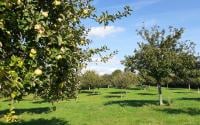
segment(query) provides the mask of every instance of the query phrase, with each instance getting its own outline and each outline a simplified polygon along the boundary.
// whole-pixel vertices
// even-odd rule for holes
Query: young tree
[[[137,84],[138,80],[136,75],[134,73],[130,72],[120,72],[116,74],[112,77],[112,82],[115,87],[121,89],[127,89],[132,86],[132,85]]]
[[[122,73],[122,71],[118,69],[114,71],[113,71],[111,75],[111,80],[112,86],[116,87],[115,86],[115,83],[117,79],[115,78],[118,78]]]
[[[182,57],[183,54],[185,58],[192,56],[193,45],[192,43],[187,41],[185,42],[181,42],[180,40],[182,35],[184,31],[183,28],[178,29],[178,28],[169,27],[169,34],[166,33],[166,30],[162,29],[162,31],[158,26],[153,26],[150,30],[143,27],[140,31],[139,29],[138,34],[142,37],[145,42],[142,42],[137,45],[139,45],[139,49],[135,50],[134,54],[129,56],[126,56],[124,61],[123,62],[126,68],[132,71],[134,70],[138,70],[140,72],[146,72],[148,75],[153,77],[156,81],[158,87],[159,101],[160,105],[163,105],[162,91],[161,86],[161,82],[162,78],[169,76],[169,74],[173,73],[175,74],[177,68],[181,67],[184,68],[188,68],[186,67],[190,65],[185,65],[183,62],[185,61]],[[193,64],[192,60],[186,60],[191,63],[189,64],[191,65]]]
[[[193,81],[192,79],[194,78],[196,73],[195,73],[197,68],[196,66],[197,58],[193,55],[195,54],[190,53],[192,54],[185,53],[181,53],[180,52],[179,57],[176,61],[177,62],[173,64],[174,66],[173,68],[175,76],[179,78],[177,79],[181,79],[184,83],[185,81],[187,85],[188,83],[188,88],[190,91],[192,81]]]
[[[165,77],[161,79],[161,83],[164,85],[166,85],[167,89],[169,88],[169,84],[173,82],[173,78],[169,76]]]
[[[109,88],[112,86],[112,82],[110,81],[112,81],[111,77],[113,77],[109,74],[104,74],[102,77],[101,75],[102,81],[103,88],[104,87],[108,86],[106,87]]]
[[[149,89],[150,87],[150,85],[156,85],[156,80],[151,76],[144,72],[140,72],[138,75],[139,79],[139,82],[143,88],[144,84],[145,86],[148,85],[149,85]]]
[[[120,88],[126,89],[132,86],[133,85],[134,85],[138,84],[138,80],[137,76],[133,73],[129,71],[127,71],[123,73],[122,80],[123,81],[120,86],[122,87]]]
[[[96,10],[92,4],[92,0],[1,0],[0,4],[0,63],[1,93],[11,99],[12,101],[21,97],[26,93],[37,90],[38,95],[53,103],[61,99],[75,96],[76,91],[78,84],[77,77],[81,69],[91,58],[95,54],[99,54],[109,49],[104,46],[100,48],[87,48],[91,41],[86,38],[89,30],[87,26],[84,25],[83,21],[90,19],[106,26],[108,23],[129,15],[131,10],[129,7],[125,7],[123,12],[118,12],[115,14],[110,14],[106,11],[99,15],[95,14]],[[13,110],[13,106],[11,106],[11,110]]]
[[[196,78],[195,84],[196,82],[197,85],[197,90],[199,94],[200,92],[200,77]]]
[[[98,74],[94,71],[89,71],[89,70],[85,72],[81,77],[80,83],[83,89],[84,88],[88,88],[88,90],[91,90],[91,88],[94,89],[98,87],[99,86],[100,78]]]
[[[200,68],[198,67],[198,63],[200,62],[196,62],[195,68],[189,71],[187,72],[189,72],[188,77],[189,80],[187,81],[191,82],[189,84],[193,83],[192,84],[197,87],[198,93],[199,93],[200,78]],[[189,86],[189,91],[190,89],[190,85]]]
[[[199,61],[200,57],[198,55],[196,65],[196,79],[195,83],[197,84],[198,93],[200,93],[200,59]]]

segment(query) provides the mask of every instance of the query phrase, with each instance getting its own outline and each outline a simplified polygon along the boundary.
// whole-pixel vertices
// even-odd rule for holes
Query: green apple
[[[34,74],[36,74],[38,76],[42,75],[42,73],[43,73],[41,69],[37,68],[34,72]]]
[[[84,15],[88,15],[89,11],[89,9],[84,9],[83,12]]]
[[[81,40],[80,44],[83,45],[85,44],[85,41],[83,40]]]
[[[38,53],[37,52],[35,49],[31,49],[30,53],[34,55]]]
[[[0,48],[4,47],[3,46],[2,42],[0,42]]]
[[[44,11],[46,12],[42,11],[41,13],[44,17],[48,17],[48,11]]]
[[[59,55],[55,58],[58,60],[62,59],[62,57],[63,56]]]
[[[55,0],[54,3],[55,6],[57,6],[61,5],[61,1],[59,0]]]
[[[21,4],[21,0],[17,0],[17,4],[20,5]]]

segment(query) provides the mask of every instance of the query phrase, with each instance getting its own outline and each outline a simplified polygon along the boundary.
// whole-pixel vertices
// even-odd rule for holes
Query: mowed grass
[[[134,88],[130,90],[127,90],[127,94],[123,94],[123,96],[121,99],[121,92],[124,90],[109,88],[111,89],[104,89],[96,90],[100,94],[93,94],[92,91],[82,91],[77,100],[72,100],[60,102],[56,104],[58,110],[51,112],[50,110],[51,104],[47,103],[42,100],[38,100],[32,101],[32,97],[27,97],[22,101],[15,104],[16,110],[23,122],[15,124],[18,125],[200,125],[200,94],[195,90],[188,91],[187,89],[169,89],[163,88],[163,94],[165,102],[170,103],[170,105],[160,106],[158,104],[158,100],[157,89],[154,87],[152,87],[148,90],[142,90]],[[4,99],[1,99],[0,108],[0,117],[8,107],[9,102]],[[0,121],[0,125],[13,125],[11,124],[5,123],[3,118],[1,116]]]

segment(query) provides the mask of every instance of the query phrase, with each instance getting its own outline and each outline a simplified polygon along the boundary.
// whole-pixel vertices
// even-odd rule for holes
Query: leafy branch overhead
[[[13,100],[19,99],[24,95],[31,93],[33,93],[46,99],[52,103],[61,99],[75,97],[78,84],[77,76],[84,65],[89,61],[90,61],[92,56],[97,54],[101,56],[101,53],[106,51],[109,49],[105,46],[98,48],[91,48],[87,46],[92,42],[87,38],[89,27],[85,26],[83,22],[86,20],[90,19],[106,26],[111,22],[126,16],[130,15],[131,10],[129,7],[125,7],[123,12],[118,12],[115,14],[110,14],[107,12],[103,12],[102,15],[97,16],[95,8],[92,4],[92,0],[17,0],[0,0],[0,58],[0,69],[2,85],[1,86],[1,92],[4,96],[9,97]],[[105,60],[115,52],[107,56],[105,56],[103,60]]]

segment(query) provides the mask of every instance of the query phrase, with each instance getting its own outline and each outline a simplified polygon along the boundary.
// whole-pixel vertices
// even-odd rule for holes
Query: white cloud
[[[113,71],[118,69],[122,70],[125,68],[121,65],[120,60],[121,59],[119,59],[115,56],[106,63],[98,62],[89,63],[86,69],[83,69],[82,73],[83,72],[84,72],[88,70],[93,70],[97,72],[97,73],[101,75],[106,74],[111,74]]]
[[[123,70],[123,68],[113,67],[111,67],[100,64],[101,65],[98,65],[88,66],[83,72],[87,70],[92,70],[96,71],[99,75],[110,74],[117,69],[119,69]]]
[[[92,27],[88,35],[90,37],[104,37],[117,33],[126,31],[125,30],[125,29],[121,27],[112,26],[108,26],[104,27],[102,26],[98,26],[100,27]]]

